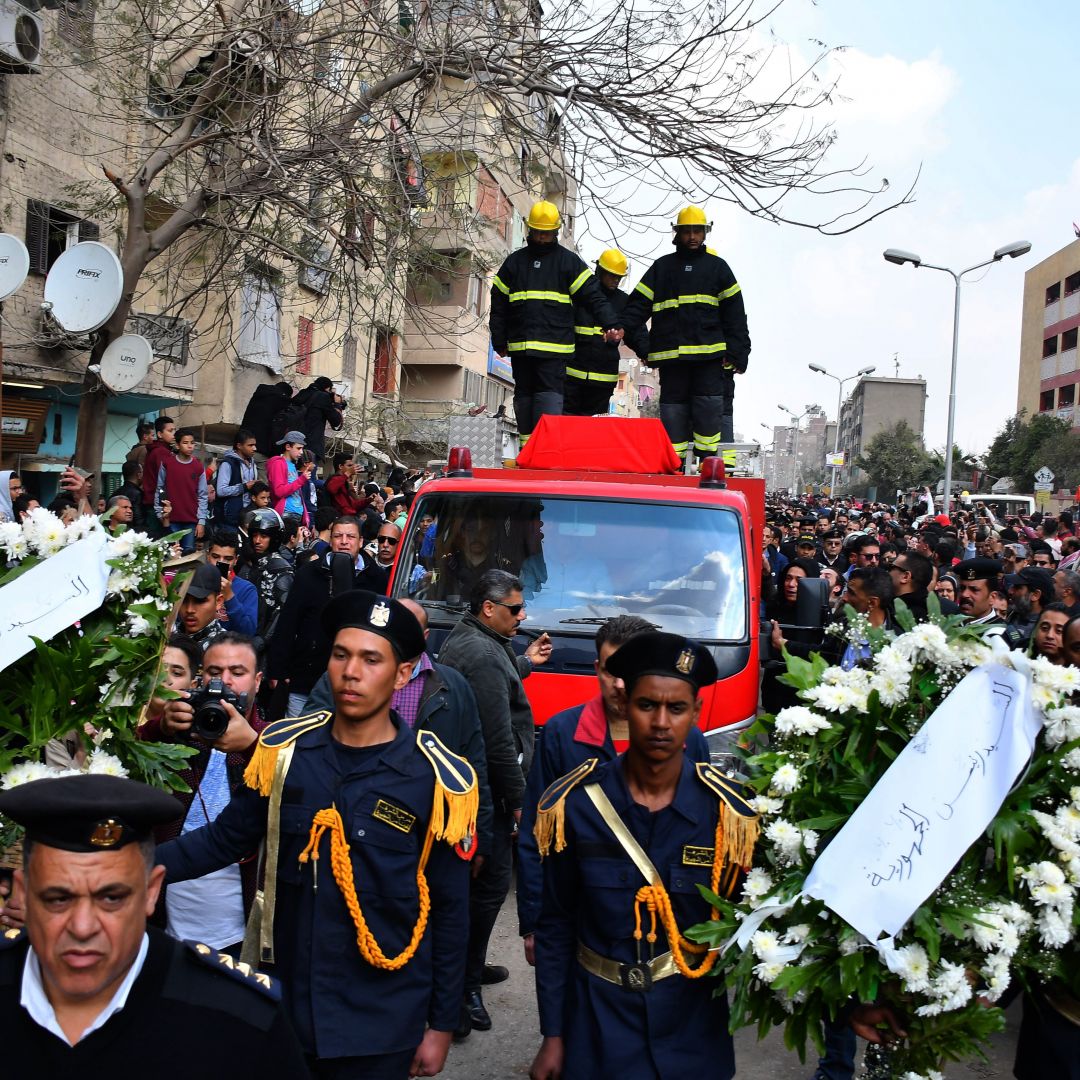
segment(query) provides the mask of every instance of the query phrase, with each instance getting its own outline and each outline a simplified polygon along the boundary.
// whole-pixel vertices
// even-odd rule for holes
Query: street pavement
[[[500,914],[489,950],[489,962],[508,966],[511,978],[499,985],[484,988],[484,999],[495,1024],[490,1032],[473,1032],[465,1042],[452,1048],[442,1077],[446,1080],[511,1080],[528,1076],[529,1066],[540,1043],[532,971],[525,962],[521,943],[516,931],[515,897],[512,892]],[[748,1027],[735,1035],[738,1080],[810,1080],[814,1063],[800,1064],[797,1054],[785,1048],[779,1030],[758,1043],[754,1029]],[[944,1073],[947,1080],[1007,1080],[1011,1075],[1020,1015],[1018,1001],[1009,1011],[1007,1029],[992,1040],[988,1062],[976,1061],[949,1066]],[[637,1080],[628,1076],[619,1080]]]

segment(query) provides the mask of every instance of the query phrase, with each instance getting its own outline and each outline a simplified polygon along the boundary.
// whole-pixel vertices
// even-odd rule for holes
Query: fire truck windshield
[[[498,568],[520,577],[528,610],[528,628],[593,635],[598,624],[619,614],[637,614],[669,631],[711,642],[745,640],[747,633],[747,588],[740,523],[737,513],[723,508],[678,504],[561,497],[420,493],[414,528],[401,553],[393,593],[399,597],[410,596],[428,606],[434,617],[438,608],[466,610],[474,585],[485,571]]]

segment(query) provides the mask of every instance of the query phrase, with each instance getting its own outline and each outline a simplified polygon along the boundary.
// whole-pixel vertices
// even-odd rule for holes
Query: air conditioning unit
[[[43,42],[43,20],[27,7],[12,0],[0,0],[0,70],[18,73],[39,73]]]

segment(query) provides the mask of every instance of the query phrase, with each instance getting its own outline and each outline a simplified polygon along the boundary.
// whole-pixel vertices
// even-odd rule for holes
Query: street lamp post
[[[799,426],[802,419],[809,415],[809,409],[797,415],[785,406],[779,405],[779,409],[783,411],[793,418],[795,431],[794,446],[794,461],[793,480],[796,496],[799,492],[799,446],[800,430]]]
[[[882,254],[885,260],[896,265],[910,264],[916,269],[922,267],[941,271],[950,275],[954,281],[954,313],[946,446],[943,509],[945,513],[949,514],[952,498],[951,486],[952,475],[958,348],[959,316],[962,278],[967,274],[1000,261],[1006,257],[1015,258],[1031,251],[1031,243],[1024,241],[1017,241],[998,248],[990,258],[958,272],[946,267],[926,263],[916,254],[898,249],[889,248]]]
[[[822,366],[812,363],[808,365],[811,370],[833,379],[838,382],[838,401],[834,439],[833,455],[836,456],[838,452],[840,429],[840,422],[843,394],[843,387],[846,382],[871,374],[876,370],[876,366],[871,365],[860,370],[853,375],[842,379],[829,372]],[[832,494],[835,498],[840,470],[839,466],[834,466],[832,489]]]

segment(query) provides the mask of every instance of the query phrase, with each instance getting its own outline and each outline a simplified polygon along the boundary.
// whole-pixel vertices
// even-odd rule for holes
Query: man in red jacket
[[[142,500],[147,528],[151,535],[160,536],[166,531],[154,512],[156,486],[164,460],[175,452],[175,423],[172,417],[161,415],[154,422],[156,440],[147,451],[143,469],[142,486]]]

